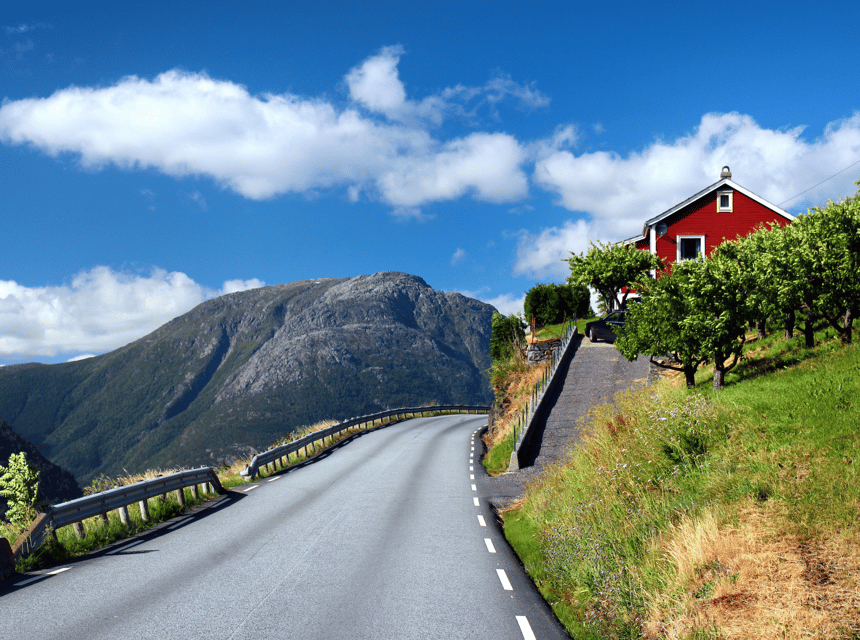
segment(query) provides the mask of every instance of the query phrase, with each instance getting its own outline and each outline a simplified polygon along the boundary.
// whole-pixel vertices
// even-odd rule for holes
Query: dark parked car
[[[595,342],[599,340],[604,340],[610,342],[615,342],[616,336],[615,328],[623,327],[625,323],[626,310],[617,310],[611,312],[603,318],[590,322],[585,325],[585,334],[591,342]]]

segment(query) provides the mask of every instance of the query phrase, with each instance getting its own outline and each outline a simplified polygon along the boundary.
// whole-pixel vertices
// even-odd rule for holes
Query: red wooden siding
[[[788,224],[788,220],[743,194],[733,190],[732,212],[717,212],[717,192],[712,192],[682,209],[663,221],[668,225],[668,232],[662,236],[657,236],[656,253],[667,263],[675,262],[677,257],[677,236],[705,236],[705,253],[709,256],[714,248],[726,239],[733,240],[740,236],[745,236],[753,232],[759,224],[775,222],[782,226]],[[650,238],[635,243],[638,249],[650,250]]]

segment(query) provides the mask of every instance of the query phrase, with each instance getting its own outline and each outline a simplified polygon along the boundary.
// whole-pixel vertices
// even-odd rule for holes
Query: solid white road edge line
[[[191,518],[185,518],[181,520],[168,527],[169,530],[173,530],[189,522]]]
[[[513,588],[504,570],[505,569],[497,569],[497,574],[504,590],[509,591],[513,591]]]
[[[484,538],[484,541],[486,545],[488,552],[493,554],[497,552],[496,551],[493,543],[491,539],[489,538]]]
[[[533,632],[528,621],[526,616],[516,616],[516,620],[520,628],[520,630],[523,636],[524,640],[536,640],[536,637]]]

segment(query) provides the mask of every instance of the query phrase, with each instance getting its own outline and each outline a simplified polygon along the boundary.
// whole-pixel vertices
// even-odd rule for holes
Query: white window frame
[[[700,246],[700,255],[705,255],[705,235],[680,235],[676,237],[676,259],[679,263],[685,260],[681,256],[681,252],[682,240],[689,239],[695,239],[699,240]]]
[[[723,190],[717,192],[717,212],[733,212],[733,190]],[[723,207],[721,206],[722,196],[728,196],[728,207]]]

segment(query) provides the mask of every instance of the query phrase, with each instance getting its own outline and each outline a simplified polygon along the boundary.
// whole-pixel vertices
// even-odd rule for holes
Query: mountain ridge
[[[492,306],[459,294],[433,290],[419,277],[392,271],[352,278],[306,280],[228,294],[203,303],[138,340],[102,356],[56,365],[17,365],[0,369],[0,417],[84,482],[98,475],[140,471],[144,467],[217,463],[247,456],[293,429],[326,418],[340,419],[384,409],[434,402],[484,404],[492,400],[488,380]]]

